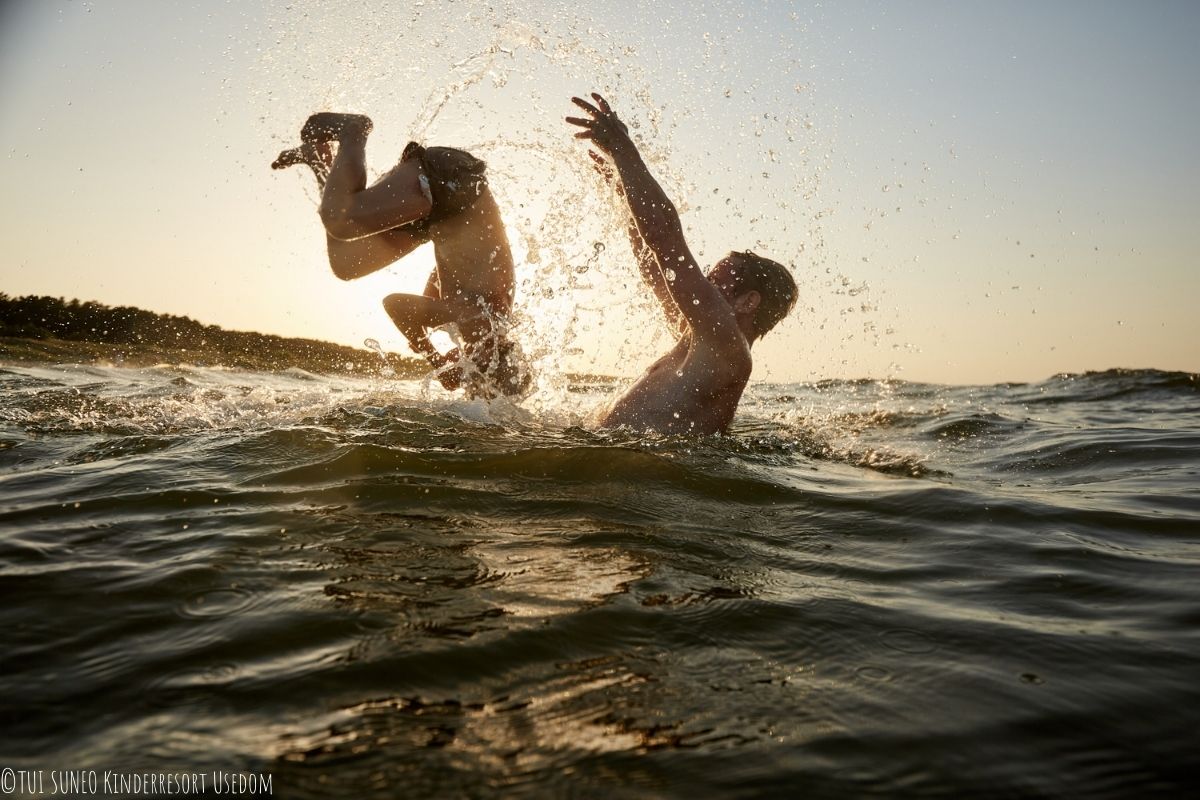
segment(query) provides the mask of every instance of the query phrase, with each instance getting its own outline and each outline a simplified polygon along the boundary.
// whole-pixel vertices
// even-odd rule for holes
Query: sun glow
[[[369,332],[364,334],[379,341],[384,350],[407,354],[411,353],[403,336],[394,327],[383,308],[382,302],[385,297],[393,293],[422,294],[435,263],[432,245],[425,245],[389,267],[376,273],[351,281],[339,281],[330,271],[327,262],[312,266],[313,272],[321,276],[322,284],[320,294],[329,304],[329,318],[341,328]],[[362,339],[345,342],[353,346],[362,346]]]

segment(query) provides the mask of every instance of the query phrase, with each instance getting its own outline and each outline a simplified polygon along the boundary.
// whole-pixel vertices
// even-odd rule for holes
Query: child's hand
[[[600,151],[609,155],[628,148],[636,149],[629,135],[627,126],[620,120],[604,98],[596,93],[592,93],[596,106],[578,97],[571,98],[573,103],[587,112],[591,118],[566,117],[566,122],[584,129],[574,134],[576,138],[590,139]]]
[[[446,353],[446,354],[431,360],[435,368],[435,376],[441,385],[448,391],[453,391],[461,387],[463,379],[463,370],[459,363],[462,355],[457,347]]]

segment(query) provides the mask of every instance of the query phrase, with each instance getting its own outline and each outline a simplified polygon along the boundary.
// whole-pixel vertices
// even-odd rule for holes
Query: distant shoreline
[[[61,363],[109,364],[142,368],[159,364],[210,366],[269,371],[297,368],[314,373],[376,375],[388,368],[397,379],[420,378],[430,371],[424,360],[312,340],[241,331],[230,331],[183,317],[159,314],[134,307],[111,307],[98,303],[39,296],[12,297],[0,293],[0,362],[32,364]]]
[[[172,348],[141,344],[119,344],[70,340],[0,336],[0,363],[29,365],[44,364],[75,364],[106,365],[142,368],[164,364],[176,366],[222,367],[274,372],[297,368],[313,373],[348,375],[376,375],[388,366],[398,379],[419,379],[429,372],[428,366],[417,360],[388,353],[386,365],[376,352],[348,348],[347,359],[340,362],[326,357],[299,356],[281,361],[258,357],[251,353],[233,355],[206,348]]]

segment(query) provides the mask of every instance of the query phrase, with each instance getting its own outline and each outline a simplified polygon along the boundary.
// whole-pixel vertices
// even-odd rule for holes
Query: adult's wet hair
[[[730,252],[729,257],[735,262],[730,272],[735,295],[753,290],[758,292],[761,298],[753,322],[756,337],[762,337],[776,326],[794,307],[798,294],[797,286],[789,270],[781,264],[749,251]]]

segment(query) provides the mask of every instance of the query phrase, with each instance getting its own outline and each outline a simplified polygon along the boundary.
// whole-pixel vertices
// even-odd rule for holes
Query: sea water
[[[729,436],[669,438],[590,430],[582,423],[617,390],[611,382],[570,383],[556,415],[467,403],[413,382],[184,367],[130,368],[42,364],[0,370],[0,708],[0,759],[6,768],[268,775],[277,797],[518,796],[1097,797],[1178,796],[1197,767],[1200,679],[1200,376],[1120,369],[1026,384],[956,387],[882,380],[751,386]]]

